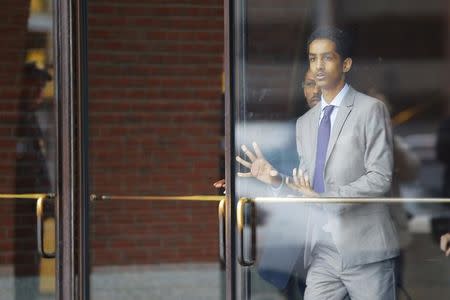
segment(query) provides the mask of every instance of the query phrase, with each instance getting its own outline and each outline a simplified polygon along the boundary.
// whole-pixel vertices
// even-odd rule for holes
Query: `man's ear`
[[[343,62],[343,72],[345,73],[349,72],[352,66],[352,59],[350,58],[346,58]]]

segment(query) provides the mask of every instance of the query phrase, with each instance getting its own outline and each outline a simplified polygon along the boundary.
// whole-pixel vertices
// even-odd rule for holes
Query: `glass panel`
[[[238,268],[238,299],[323,299],[335,296],[339,299],[349,298],[392,299],[396,293],[399,299],[420,299],[445,298],[450,295],[450,262],[439,248],[440,237],[450,230],[450,204],[436,203],[440,199],[449,200],[449,131],[450,106],[449,89],[449,38],[450,7],[447,1],[347,1],[250,0],[235,1],[234,82],[236,153],[241,159],[236,164],[236,202],[240,197],[275,197],[269,201],[258,198],[253,209],[250,204],[243,205],[243,249],[238,242],[236,251],[249,266]],[[392,201],[411,200],[388,205],[373,198],[370,203],[347,204],[306,204],[284,198],[305,196],[337,197],[348,199],[354,197],[392,197]],[[296,184],[292,174],[294,167],[302,170]],[[431,198],[431,202],[419,203],[410,198]],[[252,244],[257,252],[252,263]],[[329,116],[327,104],[335,105]],[[257,224],[253,233],[251,222]]]
[[[221,196],[211,184],[223,177],[223,99],[221,90],[223,39],[223,14],[222,1],[197,1],[95,0],[88,3],[89,29],[88,50],[89,85],[90,167],[91,193],[110,196],[92,203],[90,235],[91,251],[91,299],[223,299],[224,268],[219,262],[217,213],[220,197],[205,199],[204,195]],[[185,202],[183,196],[199,195]]]
[[[55,299],[55,259],[41,259],[37,250],[36,198],[14,198],[11,194],[32,194],[41,193],[46,194],[55,192],[55,138],[53,72],[54,65],[52,31],[52,1],[41,0],[25,1],[6,0],[2,2],[0,13],[0,29],[3,45],[0,50],[0,141],[1,145],[0,180],[0,240],[0,298],[21,300],[36,299]],[[53,252],[55,240],[54,220],[51,207],[47,205],[44,223],[44,245],[47,251]]]

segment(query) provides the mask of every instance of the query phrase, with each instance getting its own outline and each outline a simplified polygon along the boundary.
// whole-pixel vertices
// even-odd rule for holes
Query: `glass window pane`
[[[450,110],[449,101],[449,4],[445,1],[290,1],[248,1],[235,1],[234,80],[235,121],[235,152],[242,159],[236,162],[236,202],[241,197],[276,197],[270,201],[256,200],[254,211],[248,206],[243,216],[256,218],[256,261],[252,266],[240,268],[240,289],[256,297],[300,299],[303,294],[307,275],[311,295],[327,291],[316,286],[322,277],[315,277],[326,263],[338,276],[356,266],[363,268],[359,283],[325,281],[328,288],[336,285],[334,292],[357,298],[358,292],[370,297],[371,287],[366,277],[369,265],[393,268],[397,284],[393,286],[400,299],[425,299],[450,294],[447,278],[450,271],[450,263],[440,249],[439,238],[449,230],[450,210],[448,204],[438,203],[439,199],[449,199],[448,186],[449,152],[448,139]],[[390,197],[395,204],[374,201],[362,204],[303,204],[283,198],[302,195],[345,198]],[[244,225],[244,256],[251,260],[251,225]],[[301,169],[299,183],[295,183],[292,173],[294,168]],[[400,200],[412,198],[432,198],[428,203]],[[388,275],[385,271],[377,273],[378,279]],[[328,117],[326,105],[334,105]],[[300,177],[310,182],[303,185]],[[294,186],[285,183],[287,177]]]

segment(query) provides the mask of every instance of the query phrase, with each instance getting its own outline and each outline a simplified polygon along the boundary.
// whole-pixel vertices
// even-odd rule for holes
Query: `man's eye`
[[[311,62],[315,61],[315,58],[311,57],[309,59],[310,63]]]

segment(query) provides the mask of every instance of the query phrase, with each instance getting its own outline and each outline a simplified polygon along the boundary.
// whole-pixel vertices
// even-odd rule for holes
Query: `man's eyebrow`
[[[331,52],[316,53],[309,53],[309,56],[316,56],[320,55],[322,56],[327,55],[331,55],[334,53],[330,51]]]

